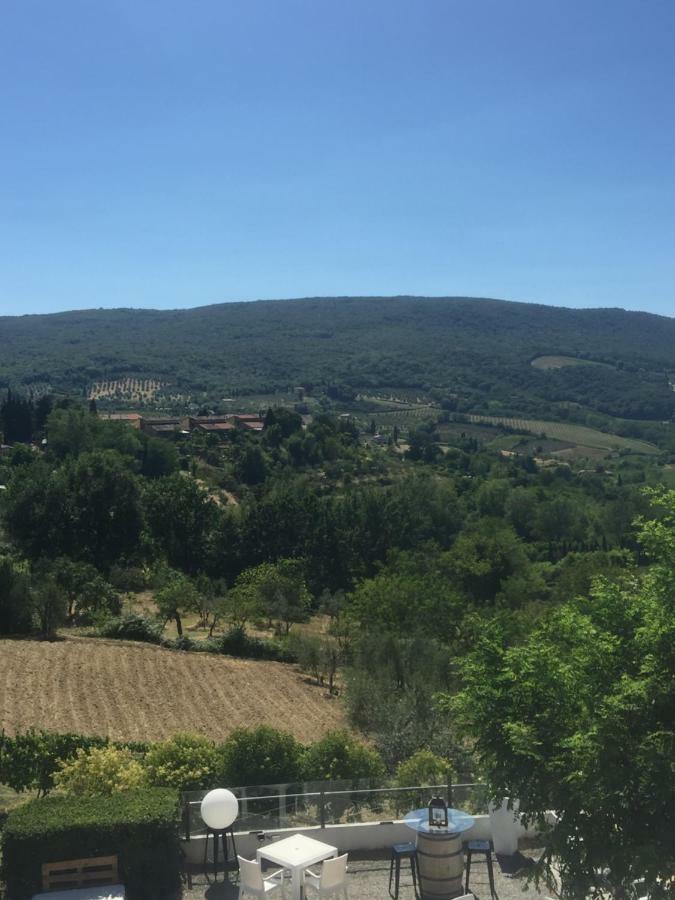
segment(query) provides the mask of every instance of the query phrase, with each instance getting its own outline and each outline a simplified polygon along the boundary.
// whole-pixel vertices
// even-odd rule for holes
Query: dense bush
[[[169,740],[153,745],[145,756],[144,762],[149,782],[154,785],[172,787],[182,790],[193,790],[212,787],[218,782],[222,772],[222,757],[214,743],[207,738],[197,734],[179,733]]]
[[[234,627],[227,632],[215,643],[220,653],[242,658],[272,660],[293,663],[297,661],[296,654],[289,649],[282,642],[260,639],[249,636],[243,627]]]
[[[384,763],[377,751],[358,742],[348,731],[332,731],[308,747],[303,755],[303,775],[306,780],[340,780],[349,779],[354,780],[379,778],[385,775]]]
[[[55,795],[26,803],[9,814],[2,837],[3,874],[9,896],[14,900],[27,900],[41,889],[41,863],[117,854],[120,866],[120,880],[124,883],[128,900],[163,900],[177,890],[179,881],[178,798],[174,790],[159,788],[146,788],[110,796],[102,803],[100,798],[73,798]]]
[[[43,794],[55,787],[83,795],[108,793],[137,785],[143,776],[147,784],[183,790],[209,789],[224,784],[234,787],[308,781],[377,781],[385,775],[386,768],[379,753],[345,731],[332,731],[312,744],[303,745],[290,733],[267,726],[235,729],[223,744],[218,745],[203,735],[180,733],[165,742],[152,744],[112,742],[105,738],[32,731],[12,737],[0,734],[0,782],[19,792],[36,790]],[[397,782],[403,786],[445,782],[450,774],[450,763],[427,750],[415,755],[397,770]]]
[[[87,750],[79,747],[73,759],[61,761],[59,770],[55,773],[54,784],[56,788],[71,796],[109,796],[119,792],[141,787],[147,776],[142,765],[130,750],[108,746],[104,747],[93,747]]]
[[[141,755],[147,751],[148,745],[140,742],[109,742],[106,738],[68,733],[60,734],[37,730],[31,730],[12,737],[4,733],[0,734],[0,783],[8,786],[18,793],[30,790],[46,793],[53,787],[54,777],[64,761],[74,758],[79,749],[86,750],[105,747],[109,744],[130,750],[137,755]]]
[[[141,641],[155,644],[159,644],[161,640],[162,627],[159,622],[137,614],[128,614],[123,616],[109,619],[100,626],[99,631],[100,636],[110,638]]]
[[[451,777],[452,769],[450,762],[428,750],[419,750],[406,760],[402,761],[397,768],[396,773],[397,784],[402,787],[422,785],[437,785],[446,784]]]
[[[117,564],[110,567],[109,578],[110,583],[116,588],[121,591],[128,592],[139,592],[144,590],[147,586],[147,577],[145,572],[141,567],[135,566],[130,566],[126,567],[121,564]]]
[[[302,778],[302,764],[303,747],[292,734],[267,726],[261,726],[253,729],[241,728],[234,730],[222,747],[223,761],[223,774],[227,784],[234,786],[274,784],[298,781]]]

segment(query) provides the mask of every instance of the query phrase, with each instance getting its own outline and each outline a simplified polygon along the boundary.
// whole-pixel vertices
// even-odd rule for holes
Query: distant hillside
[[[675,412],[675,394],[668,382],[675,380],[675,319],[615,309],[575,310],[486,299],[397,297],[393,298],[325,298],[221,304],[188,310],[94,310],[48,315],[0,318],[0,385],[30,385],[39,391],[54,389],[84,394],[95,383],[131,378],[156,383],[168,394],[199,394],[210,399],[237,394],[264,393],[304,384],[366,391],[390,386],[433,392],[459,408],[501,412],[508,409],[541,414],[552,404],[577,403],[597,411],[626,418],[671,419]],[[551,356],[583,358],[609,364],[602,366],[568,365],[552,368],[531,366],[532,359]]]

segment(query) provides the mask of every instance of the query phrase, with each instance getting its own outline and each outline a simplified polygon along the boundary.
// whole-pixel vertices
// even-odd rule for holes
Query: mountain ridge
[[[489,403],[541,414],[544,404],[578,403],[606,414],[631,418],[671,419],[675,410],[675,394],[669,386],[675,372],[675,319],[650,313],[603,308],[575,309],[486,298],[444,297],[332,297],[232,302],[175,310],[121,308],[81,310],[0,319],[0,386],[38,384],[57,391],[84,393],[94,380],[148,377],[171,386],[175,395],[198,395],[205,401],[231,394],[264,394],[308,383],[324,388],[341,382],[358,391],[392,385],[459,396],[462,407],[490,411]],[[531,360],[547,354],[606,363],[609,367],[573,366],[552,370],[532,370]]]

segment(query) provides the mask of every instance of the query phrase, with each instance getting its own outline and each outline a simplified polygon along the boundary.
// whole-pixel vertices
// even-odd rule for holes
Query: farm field
[[[543,369],[561,368],[567,366],[581,366],[598,365],[612,368],[605,363],[597,362],[596,361],[561,355],[544,355],[531,360],[531,364],[534,368]]]
[[[482,422],[505,426],[521,432],[528,432],[536,434],[544,434],[549,438],[580,445],[591,448],[612,451],[625,449],[635,453],[651,455],[660,452],[656,446],[645,441],[610,434],[585,426],[568,423],[494,416],[472,415],[468,417],[473,424]]]
[[[156,379],[125,378],[117,380],[104,380],[93,383],[88,392],[88,399],[92,400],[116,399],[120,401],[137,402],[146,402],[152,400],[164,384]]]
[[[122,740],[164,740],[179,731],[194,731],[221,742],[236,727],[266,724],[288,730],[304,743],[315,740],[327,731],[345,725],[340,701],[326,697],[322,688],[310,685],[293,665],[174,651],[149,645],[98,639],[73,638],[55,642],[0,640],[0,728],[11,734],[34,727],[55,731],[107,736]]]

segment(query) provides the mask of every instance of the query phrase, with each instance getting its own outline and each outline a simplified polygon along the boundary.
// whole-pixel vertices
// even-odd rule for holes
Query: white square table
[[[302,900],[302,891],[304,880],[304,869],[318,862],[338,855],[337,848],[301,834],[296,834],[258,849],[257,856],[259,863],[262,858],[291,871],[292,879],[292,900]]]

